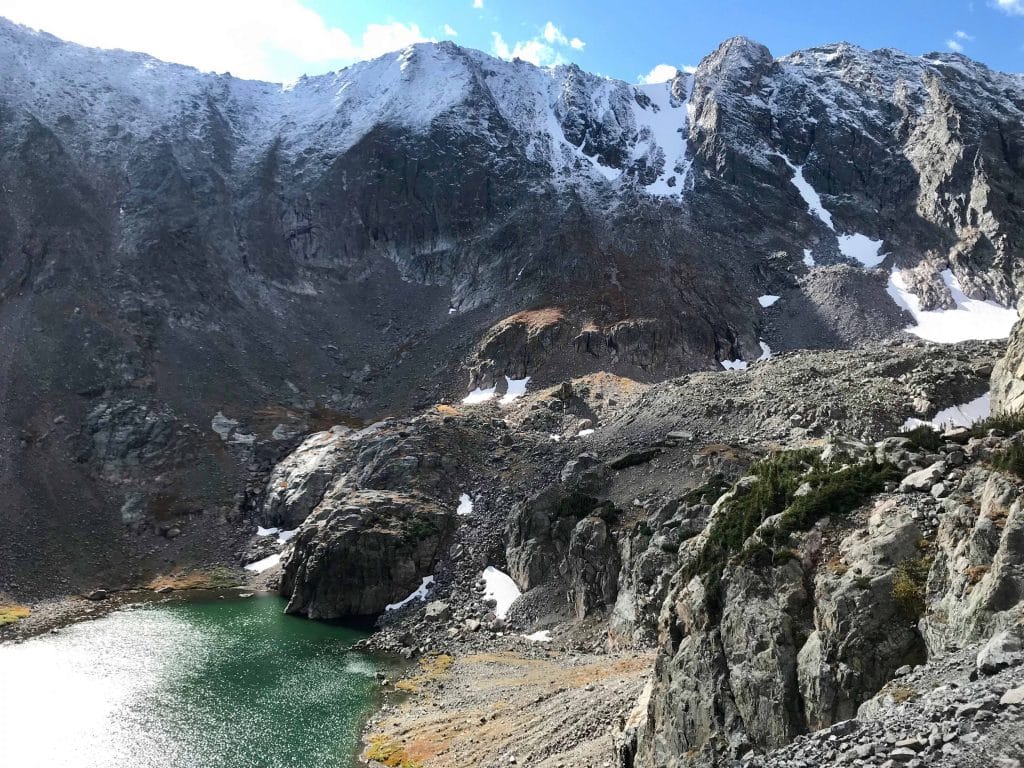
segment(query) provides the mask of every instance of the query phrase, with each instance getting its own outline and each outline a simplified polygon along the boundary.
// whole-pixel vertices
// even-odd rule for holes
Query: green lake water
[[[124,610],[21,643],[0,646],[0,764],[14,768],[351,768],[358,748],[360,726],[373,701],[376,668],[372,659],[348,648],[365,633],[283,615],[283,601],[272,596],[244,599],[171,602]]]

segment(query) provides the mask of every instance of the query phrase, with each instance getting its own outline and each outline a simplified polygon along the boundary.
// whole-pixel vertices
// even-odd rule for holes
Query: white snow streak
[[[651,100],[653,107],[649,108],[634,103],[634,114],[641,132],[645,127],[649,133],[650,143],[647,151],[648,155],[659,149],[663,155],[664,163],[657,179],[644,188],[650,194],[660,196],[681,195],[685,190],[692,163],[688,158],[689,102],[694,83],[693,75],[687,75],[686,96],[680,103],[671,96],[672,82],[638,86],[637,90],[642,92]],[[642,156],[642,137],[634,148],[634,159]]]
[[[857,261],[867,268],[878,266],[886,257],[881,253],[882,241],[871,239],[860,233],[841,234],[837,231],[830,213],[824,206],[820,196],[803,175],[803,166],[796,166],[784,155],[777,153],[795,174],[791,181],[807,205],[809,210],[832,231],[836,233],[839,250],[844,255]],[[804,263],[810,266],[814,266],[814,260],[809,249],[804,251]]]
[[[552,639],[550,630],[541,630],[527,635],[522,635],[525,639],[531,642],[535,642],[544,643],[551,642]]]
[[[465,404],[479,404],[490,400],[496,395],[496,386],[486,389],[479,387],[470,392],[462,401]]]
[[[854,259],[867,268],[876,267],[884,261],[886,254],[881,254],[882,240],[873,240],[864,235],[855,233],[850,235],[837,235],[840,251],[846,256]]]
[[[531,377],[528,376],[522,379],[512,379],[506,376],[507,388],[506,393],[501,397],[500,402],[504,404],[509,403],[522,396],[526,393],[527,385]]]
[[[720,361],[720,363],[725,370],[732,371],[747,370],[749,365],[747,361],[740,359]],[[756,362],[766,360],[772,358],[772,351],[769,345],[762,340],[758,340],[761,351],[761,355],[756,360]]]
[[[279,532],[277,540],[279,544],[284,544],[291,540],[295,536],[298,531],[298,528],[290,530],[283,530]]]
[[[431,587],[434,583],[435,577],[431,575],[423,578],[419,587],[403,600],[397,603],[386,605],[384,610],[388,612],[396,610],[417,599],[422,602],[426,601]]]

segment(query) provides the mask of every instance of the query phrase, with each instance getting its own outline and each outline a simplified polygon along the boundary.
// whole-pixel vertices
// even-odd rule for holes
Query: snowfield
[[[245,570],[251,571],[257,573],[261,573],[279,564],[281,558],[281,554],[274,554],[257,561],[256,561],[245,566]]]
[[[516,399],[525,395],[527,389],[527,385],[531,377],[528,376],[522,379],[512,379],[506,376],[507,387],[506,392],[499,401],[504,404],[510,403]]]
[[[495,397],[496,391],[496,386],[487,389],[477,388],[470,392],[462,401],[465,404],[471,405],[486,402]]]
[[[904,330],[928,341],[940,343],[953,343],[970,340],[986,340],[1007,338],[1018,319],[1017,311],[989,301],[981,301],[968,298],[963,292],[960,284],[950,270],[943,270],[941,275],[956,305],[956,309],[921,311],[919,298],[908,290],[902,275],[895,268],[890,275],[886,291],[896,304],[913,316],[916,324]]]
[[[511,577],[492,566],[488,566],[483,573],[483,579],[486,584],[484,599],[492,599],[496,600],[495,615],[499,618],[504,619],[513,603],[521,595],[521,591]]]
[[[914,429],[920,426],[930,426],[937,430],[960,426],[969,427],[991,415],[991,393],[985,393],[977,398],[964,404],[955,405],[938,412],[931,420],[927,421],[914,418],[910,418],[902,425],[901,430],[906,431]]]

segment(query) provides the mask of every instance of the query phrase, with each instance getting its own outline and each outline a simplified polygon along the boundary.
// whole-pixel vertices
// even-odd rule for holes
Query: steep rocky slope
[[[699,373],[649,386],[599,373],[506,402],[440,408],[361,432],[313,436],[267,487],[261,502],[265,523],[307,516],[284,550],[282,584],[292,610],[311,616],[384,615],[371,645],[423,659],[421,670],[402,689],[415,697],[372,723],[373,744],[401,745],[430,764],[445,765],[470,749],[480,764],[556,765],[577,759],[637,766],[772,766],[845,764],[1014,765],[1022,756],[1019,697],[1024,678],[1022,576],[1020,422],[1002,417],[987,427],[897,432],[910,419],[943,421],[948,407],[985,394],[1002,343],[973,342],[949,347],[910,342],[851,351],[788,353],[733,373]],[[653,647],[657,654],[645,688],[637,674],[614,678],[618,698],[571,671],[604,655],[616,667],[647,657]],[[543,668],[558,687],[509,682],[516,670]],[[514,709],[488,707],[482,696],[498,679]],[[495,589],[495,568],[512,577],[508,587]]]
[[[232,553],[236,517],[270,466],[304,434],[351,419],[407,412],[445,397],[530,376],[532,387],[603,369],[644,382],[796,348],[845,346],[888,336],[913,319],[893,299],[889,266],[907,268],[899,284],[917,295],[924,310],[976,298],[1013,304],[1019,292],[1022,81],[952,54],[918,58],[838,44],[774,59],[765,48],[741,37],[726,42],[689,75],[655,86],[637,86],[591,75],[571,66],[544,70],[447,44],[423,45],[285,87],[199,72],[128,52],[87,50],[0,20],[0,256],[0,402],[0,486],[11,511],[0,519],[0,588],[16,593],[55,594]],[[78,554],[67,557],[66,531],[75,531]],[[757,299],[768,294],[782,299],[766,309]]]

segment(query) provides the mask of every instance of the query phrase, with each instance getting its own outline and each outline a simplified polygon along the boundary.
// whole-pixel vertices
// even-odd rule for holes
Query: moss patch
[[[447,654],[437,654],[423,657],[419,663],[420,669],[418,674],[412,677],[400,681],[394,686],[399,690],[409,693],[419,693],[423,687],[439,679],[449,670],[453,663],[453,657]]]
[[[26,606],[18,604],[0,604],[0,626],[15,623],[27,617],[31,614],[31,610]]]
[[[390,768],[421,768],[423,762],[410,758],[403,747],[393,740],[383,735],[378,735],[371,738],[369,745],[364,754],[365,759],[374,761]]]
[[[184,571],[173,574],[157,576],[148,583],[147,588],[155,590],[169,588],[173,590],[210,589],[226,589],[239,586],[242,582],[237,572],[227,567],[219,566],[209,569],[202,569],[190,571]]]

